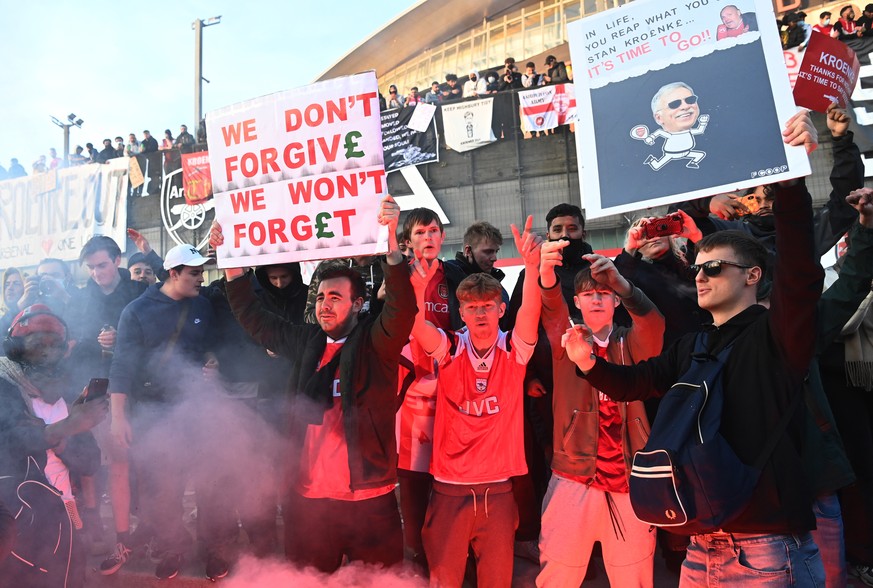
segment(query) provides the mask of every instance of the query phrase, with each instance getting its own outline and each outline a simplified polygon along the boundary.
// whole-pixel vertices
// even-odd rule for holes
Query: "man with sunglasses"
[[[662,127],[643,139],[647,145],[654,145],[656,138],[664,138],[662,157],[656,159],[653,155],[649,155],[644,162],[656,172],[672,160],[689,159],[685,167],[698,170],[700,161],[705,158],[706,153],[695,149],[695,135],[700,135],[704,133],[709,120],[709,115],[700,115],[698,99],[691,87],[683,82],[674,82],[662,86],[652,99],[651,106],[654,119]]]
[[[812,201],[802,179],[780,182],[775,188],[774,218],[777,250],[770,310],[756,303],[757,291],[768,259],[766,248],[751,235],[740,231],[721,231],[699,241],[695,279],[699,306],[712,314],[713,325],[705,329],[707,353],[714,355],[732,344],[721,376],[724,394],[720,433],[744,464],[755,463],[786,411],[792,415],[762,469],[760,478],[742,513],[712,532],[693,534],[682,569],[680,585],[747,585],[763,582],[783,586],[824,586],[824,569],[810,530],[814,528],[813,494],[801,455],[805,439],[803,406],[794,400],[803,391],[804,381],[814,352],[816,309],[824,275],[814,250]],[[625,402],[663,395],[690,367],[697,333],[686,334],[658,356],[631,366],[614,365],[592,354],[591,333],[581,325],[566,331],[562,343],[589,383],[617,401]],[[813,127],[798,115],[789,121],[784,139],[788,144],[815,144],[817,137]]]

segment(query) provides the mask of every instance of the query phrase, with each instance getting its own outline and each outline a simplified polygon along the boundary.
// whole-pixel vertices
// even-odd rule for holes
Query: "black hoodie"
[[[286,267],[292,275],[292,281],[286,288],[280,289],[273,285],[268,278],[266,271],[270,266],[262,266],[255,269],[255,275],[259,284],[262,289],[260,297],[270,311],[281,316],[294,324],[302,324],[307,300],[308,284],[303,284],[300,263],[289,263],[287,264],[276,264]]]

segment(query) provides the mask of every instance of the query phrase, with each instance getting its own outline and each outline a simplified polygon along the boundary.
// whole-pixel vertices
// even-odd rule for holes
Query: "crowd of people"
[[[807,15],[804,11],[790,12],[777,21],[782,40],[783,49],[797,48],[802,51],[806,48],[813,32],[818,32],[843,41],[854,41],[860,39],[868,39],[873,37],[873,4],[866,4],[860,17],[856,18],[854,5],[846,5],[839,10],[839,18],[835,19],[830,11],[824,11],[819,14],[819,22],[813,26],[806,22]]]
[[[826,119],[833,141],[832,194],[822,209],[814,210],[803,178],[676,205],[670,221],[642,216],[630,226],[622,252],[613,260],[592,252],[579,206],[557,202],[545,217],[546,235],[535,235],[532,217],[510,231],[524,267],[510,296],[496,262],[504,234],[485,220],[470,225],[455,259],[440,259],[445,234],[438,214],[424,207],[403,212],[389,195],[373,221],[389,227],[388,255],[322,261],[306,285],[297,263],[224,270],[224,277],[204,286],[204,266],[212,260],[188,244],[171,248],[162,260],[140,233],[128,230],[137,249],[123,269],[121,247],[107,236],[95,236],[83,247],[79,261],[90,276],[84,288],[74,286],[68,263],[45,258],[31,276],[9,267],[2,281],[4,354],[0,366],[0,548],[13,553],[0,561],[0,575],[13,586],[82,586],[86,548],[105,534],[99,514],[103,457],[116,543],[99,567],[100,574],[113,575],[138,551],[153,557],[157,578],[174,578],[193,549],[182,506],[186,487],[196,490],[196,530],[207,578],[227,576],[241,550],[266,558],[283,546],[288,562],[332,574],[346,561],[410,568],[436,586],[458,587],[473,573],[481,586],[510,586],[515,556],[539,564],[538,586],[578,586],[593,573],[592,557],[600,557],[612,586],[652,587],[656,543],[683,585],[749,585],[765,578],[779,585],[845,587],[848,571],[873,586],[873,447],[870,286],[873,275],[873,190],[864,188],[864,167],[845,112],[832,105]],[[757,472],[731,515],[705,524],[686,498],[665,504],[658,493],[633,490],[665,478],[664,467],[641,462],[677,416],[678,381],[721,390],[718,433],[734,459]],[[814,150],[818,137],[807,113],[787,122],[782,140]],[[699,457],[701,491],[708,499],[720,486],[707,480],[726,468],[723,454]],[[849,247],[827,281],[818,260],[848,231]],[[217,222],[210,231],[210,247],[221,248],[225,238]],[[665,524],[643,522],[648,501]],[[666,466],[668,482],[680,467]]]
[[[112,159],[123,157],[133,157],[140,154],[163,151],[165,160],[169,162],[170,150],[188,149],[199,142],[205,142],[205,130],[201,129],[202,137],[196,138],[189,132],[186,125],[181,125],[178,135],[174,138],[171,129],[166,129],[160,142],[147,130],[142,131],[142,138],[138,139],[136,133],[130,133],[126,142],[123,137],[118,136],[113,140],[108,138],[103,140],[102,149],[98,149],[89,141],[84,148],[79,144],[69,156],[67,165],[76,166],[91,163],[106,163]],[[55,148],[50,148],[48,157],[41,155],[32,163],[31,174],[35,175],[64,167],[64,161]],[[12,158],[8,169],[0,164],[0,181],[27,176],[27,171],[17,158]]]
[[[481,73],[476,70],[471,70],[463,84],[455,73],[446,74],[444,83],[434,80],[431,84],[430,90],[422,93],[417,86],[411,87],[407,95],[400,94],[395,84],[389,85],[387,98],[379,93],[380,106],[382,110],[412,106],[419,103],[424,103],[437,105],[465,99],[473,99],[512,90],[528,89],[550,84],[562,84],[572,81],[572,70],[563,61],[559,61],[554,55],[548,55],[543,65],[546,69],[544,73],[538,73],[534,62],[527,62],[522,74],[513,57],[506,57],[503,70],[492,70]]]

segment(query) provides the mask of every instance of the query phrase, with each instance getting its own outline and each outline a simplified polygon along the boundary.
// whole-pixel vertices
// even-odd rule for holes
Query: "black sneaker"
[[[102,575],[111,575],[118,571],[128,560],[132,552],[130,548],[119,542],[116,544],[115,551],[100,564],[100,568],[99,570]]]
[[[171,579],[177,576],[180,570],[182,558],[180,554],[170,554],[168,553],[157,566],[155,574],[158,579]]]
[[[848,566],[848,571],[850,575],[856,577],[867,586],[873,587],[873,569],[869,566],[859,565],[850,563]]]
[[[206,568],[206,577],[214,582],[215,581],[228,575],[229,567],[227,562],[222,557],[215,555],[209,555],[207,559]]]

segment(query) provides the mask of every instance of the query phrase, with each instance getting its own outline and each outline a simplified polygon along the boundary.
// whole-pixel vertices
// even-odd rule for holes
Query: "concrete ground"
[[[86,581],[86,588],[139,588],[175,586],[179,588],[211,587],[217,583],[227,588],[271,588],[275,586],[288,586],[296,588],[339,588],[349,586],[363,587],[377,585],[387,588],[426,588],[427,582],[422,578],[414,577],[408,572],[404,575],[387,574],[357,569],[353,565],[343,569],[332,577],[296,571],[283,561],[278,550],[275,560],[261,561],[248,558],[232,569],[229,576],[215,583],[205,578],[204,559],[192,553],[185,558],[180,575],[169,581],[160,581],[154,576],[155,565],[143,551],[135,553],[131,560],[116,574],[102,577],[97,570],[105,555],[91,555],[88,562]],[[528,560],[516,557],[514,561],[512,588],[528,588],[534,586],[539,566]],[[678,586],[678,576],[667,569],[658,550],[654,564],[654,587],[659,588],[673,588]],[[591,562],[597,573],[595,578],[584,583],[585,588],[609,588],[609,582],[601,559],[594,557]],[[105,543],[108,548],[115,544],[109,504],[104,504],[101,509],[105,530]],[[193,493],[188,492],[184,502],[188,530],[194,535],[196,513],[193,501]],[[850,578],[848,587],[865,588],[859,580]],[[239,546],[243,551],[247,542],[245,532],[240,532]],[[282,537],[281,518],[277,517],[278,535]]]

